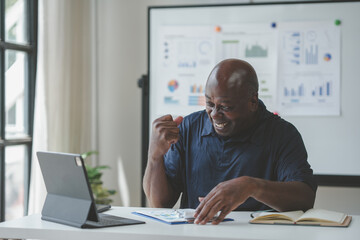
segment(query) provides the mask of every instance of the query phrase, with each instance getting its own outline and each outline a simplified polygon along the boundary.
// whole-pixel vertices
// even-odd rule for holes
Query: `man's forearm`
[[[261,202],[276,210],[281,211],[306,210],[312,208],[314,203],[315,198],[315,194],[311,188],[306,184],[302,182],[277,182],[271,181],[255,178],[253,178],[254,187],[254,191],[252,197]]]
[[[176,203],[177,198],[175,193],[169,184],[165,172],[165,167],[163,161],[159,159],[154,160],[149,158],[148,161],[143,180],[143,185],[145,193],[149,201],[150,207],[165,207],[163,208],[172,207]]]

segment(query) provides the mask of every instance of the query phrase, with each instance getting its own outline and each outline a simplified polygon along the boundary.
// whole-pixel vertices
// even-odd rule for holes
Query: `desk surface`
[[[330,227],[299,226],[291,225],[271,225],[249,224],[250,216],[250,212],[231,212],[228,217],[234,218],[234,222],[224,222],[218,225],[200,225],[190,224],[170,225],[132,214],[131,212],[142,209],[140,208],[115,207],[105,213],[140,220],[147,222],[145,224],[105,228],[99,229],[81,229],[42,220],[40,214],[31,215],[15,220],[0,223],[0,238],[19,238],[42,239],[52,240],[75,239],[105,239],[110,240],[127,239],[131,240],[138,239],[164,240],[202,239],[297,239],[301,240],[305,239],[309,240],[314,239],[348,239],[358,239],[360,235],[360,216],[353,216],[352,222],[348,228]]]

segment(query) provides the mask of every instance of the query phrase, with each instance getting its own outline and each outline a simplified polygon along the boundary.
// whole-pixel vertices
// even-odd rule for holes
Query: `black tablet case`
[[[81,228],[102,227],[105,226],[90,226],[85,222],[90,221],[99,222],[99,217],[96,211],[96,208],[83,160],[79,154],[72,154],[48,152],[37,152],[37,155],[47,191],[47,196],[42,211],[42,219]],[[116,225],[125,225],[145,223],[140,221],[124,218],[121,219],[125,220],[120,224]]]

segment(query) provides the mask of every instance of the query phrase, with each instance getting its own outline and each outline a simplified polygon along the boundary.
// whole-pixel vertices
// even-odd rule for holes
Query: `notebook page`
[[[310,209],[301,216],[298,221],[315,220],[317,221],[332,222],[342,223],[346,217],[346,214],[338,212],[321,209]]]
[[[296,221],[304,212],[300,210],[298,211],[280,212],[261,212],[258,217],[264,219],[279,219],[282,217],[280,216],[285,216],[287,218],[292,220],[290,221]]]

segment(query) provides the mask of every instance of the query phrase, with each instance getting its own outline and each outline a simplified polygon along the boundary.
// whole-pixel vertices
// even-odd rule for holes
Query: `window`
[[[23,216],[27,214],[32,146],[35,84],[36,64],[37,42],[37,20],[38,0],[0,0],[0,221],[9,220]]]

